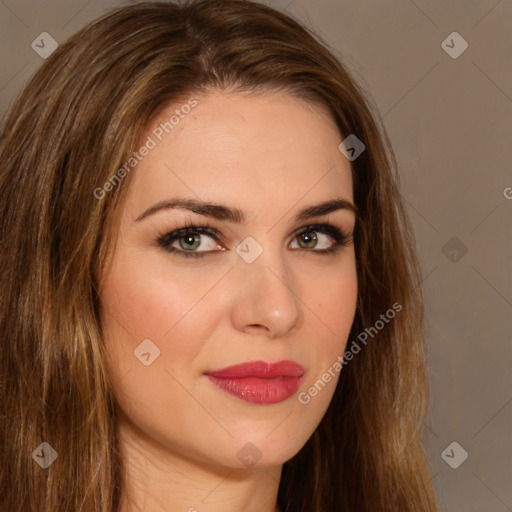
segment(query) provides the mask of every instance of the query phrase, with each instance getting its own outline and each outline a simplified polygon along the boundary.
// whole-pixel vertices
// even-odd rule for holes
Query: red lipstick
[[[282,361],[275,363],[267,363],[263,361],[251,361],[222,369],[208,372],[206,374],[210,381],[229,394],[248,402],[262,404],[273,404],[281,402],[293,395],[298,390],[305,369],[299,364],[293,361]]]

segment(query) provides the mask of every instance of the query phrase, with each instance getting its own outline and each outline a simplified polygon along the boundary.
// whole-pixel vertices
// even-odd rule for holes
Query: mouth
[[[212,383],[227,393],[240,399],[248,402],[262,405],[279,403],[291,397],[298,389],[305,371],[301,365],[293,361],[282,361],[275,363],[267,363],[263,361],[252,361],[209,372],[205,374]]]

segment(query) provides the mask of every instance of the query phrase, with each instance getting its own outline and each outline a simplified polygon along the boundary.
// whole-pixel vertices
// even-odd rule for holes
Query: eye
[[[340,229],[330,224],[315,224],[301,229],[295,236],[295,240],[299,240],[299,244],[304,244],[298,248],[303,250],[312,249],[314,251],[308,251],[323,254],[332,254],[338,251],[343,246],[347,245],[350,241],[350,237]],[[329,243],[329,237],[335,241]],[[315,233],[321,233],[320,237]]]
[[[312,249],[324,251],[332,247],[333,243],[329,241],[329,238],[325,232],[321,229],[305,228],[300,233],[295,236],[294,241],[298,241],[298,247],[294,247],[301,249]],[[321,235],[317,235],[318,232]]]
[[[211,239],[222,238],[220,234],[214,229],[209,226],[188,226],[162,236],[158,240],[158,244],[169,252],[174,252],[184,257],[203,257],[203,252],[215,252],[219,247],[219,243],[209,243],[206,247],[201,238],[206,237]]]

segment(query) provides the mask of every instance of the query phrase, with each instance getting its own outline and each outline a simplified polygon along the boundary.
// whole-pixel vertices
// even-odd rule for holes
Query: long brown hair
[[[395,158],[385,130],[376,124],[366,93],[318,36],[288,16],[262,4],[241,0],[198,0],[179,4],[146,2],[115,9],[75,34],[48,58],[20,94],[2,128],[0,142],[0,228],[2,247],[0,266],[0,337],[0,510],[12,512],[117,512],[122,489],[116,425],[117,412],[104,356],[99,318],[101,281],[107,267],[124,194],[130,182],[129,175],[99,200],[96,193],[132,155],[145,129],[164,104],[212,89],[252,92],[282,90],[327,108],[340,130],[340,141],[354,133],[366,149],[352,164],[354,200],[359,210],[354,237],[359,287],[357,310],[348,345],[364,332],[373,334],[359,354],[343,367],[335,395],[318,428],[297,455],[284,464],[277,502],[283,512],[432,512],[437,511],[421,443],[422,426],[428,400],[421,282],[413,235],[400,192]],[[45,470],[35,463],[33,452],[45,441],[59,454],[57,460]],[[393,304],[402,306],[399,314],[376,334],[370,329]]]

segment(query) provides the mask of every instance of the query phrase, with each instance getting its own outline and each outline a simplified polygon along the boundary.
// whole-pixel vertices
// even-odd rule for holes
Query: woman
[[[399,191],[395,160],[385,132],[376,125],[361,88],[321,41],[289,17],[266,6],[243,0],[200,0],[183,4],[147,2],[114,10],[77,33],[50,56],[17,99],[3,127],[0,146],[2,260],[1,443],[0,510],[19,511],[179,511],[436,511],[421,444],[421,429],[427,401],[422,298],[413,237]]]

